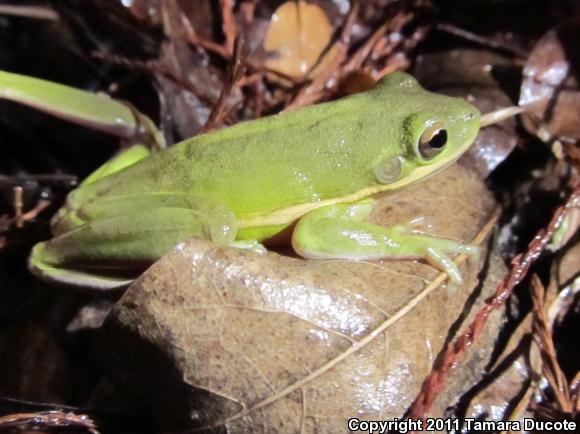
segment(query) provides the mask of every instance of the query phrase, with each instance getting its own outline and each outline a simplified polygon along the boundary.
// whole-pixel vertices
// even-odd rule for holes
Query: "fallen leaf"
[[[325,12],[317,5],[301,1],[287,1],[278,8],[272,16],[271,22],[264,41],[264,50],[274,53],[273,57],[267,59],[265,63],[268,68],[298,78],[307,76],[318,61],[323,51],[328,45],[334,30]]]
[[[575,18],[549,31],[539,40],[529,57],[523,72],[523,78],[520,97],[520,105],[535,104],[532,116],[524,115],[524,126],[532,133],[537,135],[543,140],[548,141],[553,137],[568,137],[576,140],[580,139],[580,124],[577,119],[580,108],[579,72],[580,68],[580,50],[578,43],[580,36],[580,19]],[[538,126],[538,118],[541,124]]]
[[[156,78],[161,110],[161,122],[165,133],[169,136],[167,142],[172,143],[196,135],[207,120],[211,110],[208,100],[217,100],[221,82],[211,69],[203,66],[204,55],[193,51],[181,40],[174,39],[163,44],[160,54],[159,63],[170,72],[195,89],[201,89],[208,94],[205,102],[200,99],[199,95],[161,74],[156,74]]]
[[[460,287],[442,285],[444,275],[426,264],[407,261],[364,262],[303,260],[270,252],[263,254],[220,246],[196,238],[181,244],[147,271],[125,294],[105,323],[97,354],[108,375],[124,388],[139,394],[161,426],[210,432],[210,427],[225,427],[229,433],[347,432],[347,418],[384,419],[401,416],[420,388],[421,383],[450,332],[460,326],[470,306],[493,291],[497,278],[480,287],[476,285],[480,262],[471,260],[461,266],[466,283]],[[371,216],[373,221],[392,225],[423,216],[422,227],[444,236],[483,243],[487,230],[480,231],[489,221],[494,203],[482,183],[469,170],[456,166],[426,181],[380,201]],[[486,345],[476,353],[481,361],[492,352],[492,345]],[[495,340],[497,328],[489,333]],[[475,297],[470,292],[477,286]]]

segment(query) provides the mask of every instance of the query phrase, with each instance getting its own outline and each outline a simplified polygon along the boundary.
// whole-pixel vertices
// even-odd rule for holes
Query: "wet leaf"
[[[162,47],[159,62],[176,77],[186,84],[192,84],[189,89],[179,84],[162,74],[156,74],[157,86],[160,99],[161,115],[161,121],[165,134],[169,136],[167,142],[172,143],[194,136],[206,122],[211,110],[208,100],[217,100],[221,83],[217,76],[211,74],[207,67],[201,67],[203,59],[203,54],[192,52],[183,41],[175,39],[165,43]],[[200,98],[200,94],[192,91],[195,89],[210,90],[205,103]]]
[[[266,66],[271,69],[293,77],[306,77],[318,61],[323,51],[328,45],[333,33],[333,29],[325,12],[317,5],[301,1],[288,1],[280,6],[274,13],[264,41],[264,49],[275,54],[265,62]]]
[[[523,78],[520,99],[520,105],[537,104],[531,116],[525,116],[524,126],[531,132],[538,135],[542,140],[548,141],[553,137],[562,136],[580,140],[580,124],[577,117],[580,112],[580,50],[578,43],[580,36],[580,19],[576,18],[561,25],[551,30],[540,39],[530,55],[523,72]]]
[[[217,246],[201,240],[189,240],[157,263],[127,291],[105,324],[99,354],[108,374],[122,385],[146,397],[151,410],[162,425],[178,427],[226,426],[229,432],[315,432],[346,432],[346,419],[353,416],[368,419],[400,417],[414,397],[451,328],[456,331],[475,300],[490,294],[497,276],[470,295],[481,265],[476,261],[462,264],[466,285],[459,288],[441,285],[439,272],[428,265],[409,261],[388,261],[381,263],[342,261],[308,261],[271,252],[263,254]],[[421,227],[444,236],[470,241],[488,221],[494,203],[479,180],[468,170],[455,167],[427,181],[378,202],[371,219],[389,226],[423,216]],[[491,350],[489,344],[477,352],[480,363]],[[164,376],[151,375],[153,367]],[[471,366],[472,374],[482,370]],[[497,329],[490,332],[495,340]]]

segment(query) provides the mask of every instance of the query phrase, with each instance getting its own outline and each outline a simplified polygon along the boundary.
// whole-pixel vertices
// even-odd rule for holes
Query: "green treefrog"
[[[53,239],[38,244],[33,248],[29,261],[30,270],[43,278],[57,283],[102,288],[125,286],[149,265],[181,242],[191,237],[199,237],[222,244],[259,249],[263,243],[289,239],[295,252],[304,258],[361,260],[396,259],[423,259],[446,272],[452,281],[461,282],[461,274],[449,255],[465,252],[474,253],[476,248],[457,241],[415,232],[403,226],[383,227],[364,221],[372,209],[375,196],[425,179],[456,161],[471,145],[480,128],[480,114],[475,107],[463,100],[425,91],[411,76],[404,73],[393,73],[382,78],[373,89],[338,100],[247,122],[191,138],[153,155],[139,154],[132,161],[119,164],[118,169],[97,172],[69,195],[65,204],[52,220]]]

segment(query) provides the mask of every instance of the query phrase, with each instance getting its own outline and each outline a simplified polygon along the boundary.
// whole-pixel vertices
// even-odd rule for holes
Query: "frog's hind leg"
[[[302,217],[295,229],[292,242],[295,251],[304,257],[318,259],[345,259],[376,260],[385,258],[400,259],[424,259],[447,273],[453,283],[461,283],[462,279],[459,269],[448,255],[462,253],[477,254],[478,248],[452,240],[413,232],[403,226],[383,227],[362,220],[372,211],[372,202],[351,205],[341,204],[322,207],[314,210]]]
[[[116,136],[132,144],[91,174],[81,185],[87,185],[110,174],[135,163],[151,154],[151,148],[164,147],[164,139],[155,125],[151,120],[129,104],[114,99],[105,94],[89,92],[49,81],[12,73],[0,71],[0,99],[7,99],[30,107],[67,121]]]
[[[29,267],[33,273],[48,281],[100,289],[108,289],[126,286],[147,267],[182,241],[194,236],[228,245],[235,239],[235,228],[230,223],[197,210],[173,207],[160,207],[97,220],[80,226],[53,239],[36,245],[32,250],[29,260]]]
[[[89,92],[49,81],[18,74],[0,71],[0,98],[10,100],[36,109],[65,120],[123,138],[128,139],[133,137],[138,126],[137,121],[130,107],[113,99],[106,95]]]

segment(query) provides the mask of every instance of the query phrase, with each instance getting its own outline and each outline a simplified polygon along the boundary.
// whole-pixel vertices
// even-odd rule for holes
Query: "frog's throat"
[[[452,158],[439,161],[429,165],[417,167],[409,174],[405,178],[390,184],[370,186],[344,196],[313,202],[296,205],[290,207],[272,211],[267,215],[254,217],[247,219],[242,219],[237,222],[237,227],[240,229],[254,227],[271,226],[291,223],[297,220],[308,212],[321,207],[341,203],[353,203],[372,196],[382,193],[390,192],[396,190],[432,176],[438,173],[458,160],[468,149],[473,141],[467,141],[457,152]]]

